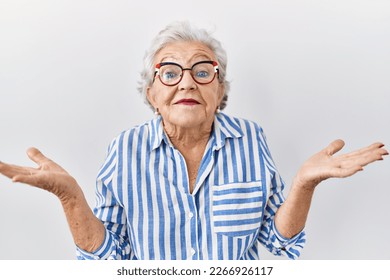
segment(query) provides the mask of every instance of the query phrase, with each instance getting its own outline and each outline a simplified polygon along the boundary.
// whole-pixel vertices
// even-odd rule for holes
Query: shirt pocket
[[[264,194],[261,181],[256,181],[252,182],[247,182],[231,183],[223,185],[213,186],[213,215],[214,233],[235,237],[245,236],[253,233],[260,228],[262,219],[264,200]]]

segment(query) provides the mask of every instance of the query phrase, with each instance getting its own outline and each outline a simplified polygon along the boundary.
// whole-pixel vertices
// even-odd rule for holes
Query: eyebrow
[[[166,59],[169,59],[167,60],[171,59],[176,60],[180,60],[173,55],[167,54],[169,55],[167,55],[162,58],[161,58],[160,62],[162,62]]]
[[[214,60],[209,56],[208,55],[201,53],[203,54],[197,53],[199,54],[193,54],[195,55],[191,56],[189,60],[185,62],[189,62],[192,61],[197,58],[209,60]],[[179,58],[172,54],[167,54],[167,55],[162,58],[161,58],[160,62],[166,62],[170,60],[168,59],[172,59],[176,61],[180,60]]]

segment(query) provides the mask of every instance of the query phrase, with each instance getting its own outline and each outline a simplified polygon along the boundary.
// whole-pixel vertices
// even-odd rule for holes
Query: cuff
[[[99,248],[92,252],[88,252],[76,246],[77,255],[77,259],[84,260],[94,260],[107,259],[110,255],[112,245],[113,241],[110,232],[106,229],[103,243],[101,244]]]
[[[291,238],[287,238],[282,235],[277,229],[274,222],[273,222],[272,229],[275,237],[274,242],[274,247],[277,251],[277,255],[284,255],[291,259],[297,259],[300,255],[301,251],[303,248],[305,244],[306,240],[306,235],[303,228],[298,234],[297,234]]]

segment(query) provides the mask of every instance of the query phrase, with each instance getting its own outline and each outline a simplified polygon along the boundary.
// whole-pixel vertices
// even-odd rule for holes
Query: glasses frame
[[[208,61],[200,61],[192,65],[191,68],[184,68],[180,65],[176,63],[172,62],[163,62],[156,64],[155,69],[155,73],[153,83],[154,81],[156,76],[158,76],[161,83],[165,85],[166,86],[175,86],[180,83],[184,75],[185,74],[183,74],[185,70],[189,70],[191,76],[196,83],[203,85],[209,84],[214,81],[215,78],[219,72],[218,63],[215,61],[210,61],[206,60]],[[206,63],[211,64],[214,66],[214,75],[212,79],[208,82],[203,83],[196,80],[192,72],[193,68],[197,65],[202,63]],[[160,68],[166,65],[174,65],[179,67],[182,71],[179,79],[176,83],[172,84],[167,84],[161,79],[160,72]]]

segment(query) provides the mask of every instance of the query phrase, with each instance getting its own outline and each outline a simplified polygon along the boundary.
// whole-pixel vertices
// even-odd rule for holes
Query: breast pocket
[[[264,198],[265,194],[263,190],[261,181],[254,181],[256,182],[233,183],[222,185],[214,186],[213,195],[213,215],[214,231],[219,234],[235,237],[245,236],[253,233],[260,228],[263,210]]]

